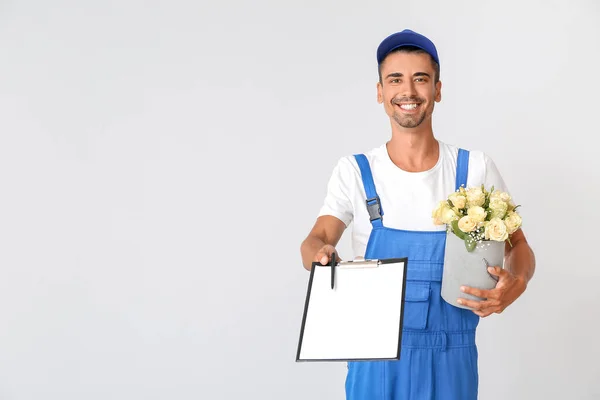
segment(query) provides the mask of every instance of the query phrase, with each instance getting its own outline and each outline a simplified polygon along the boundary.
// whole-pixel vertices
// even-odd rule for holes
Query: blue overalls
[[[364,257],[368,259],[378,259],[408,257],[401,353],[400,361],[363,361],[349,362],[345,387],[347,400],[476,400],[478,389],[477,349],[475,342],[475,332],[480,318],[471,311],[454,307],[443,300],[440,294],[446,235],[446,231],[411,231],[388,228],[383,225],[383,212],[375,187],[368,160],[363,154],[355,156],[360,169],[367,198],[366,203],[371,218],[372,230]],[[456,176],[456,188],[467,183],[469,152],[460,148],[458,158]]]

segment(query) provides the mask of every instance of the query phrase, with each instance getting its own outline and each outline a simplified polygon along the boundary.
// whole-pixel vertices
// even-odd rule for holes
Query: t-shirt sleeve
[[[507,186],[500,172],[492,158],[485,154],[484,153],[485,171],[485,187],[488,191],[493,186],[495,191],[502,191],[510,194],[509,188]]]
[[[354,192],[352,170],[352,166],[350,162],[347,158],[341,158],[334,168],[328,183],[326,196],[323,204],[319,212],[318,216],[329,215],[333,216],[339,219],[347,226],[353,221],[354,208],[351,200]]]

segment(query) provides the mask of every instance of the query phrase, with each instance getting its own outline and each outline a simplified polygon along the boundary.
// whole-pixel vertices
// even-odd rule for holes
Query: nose
[[[404,83],[401,91],[404,98],[405,97],[415,97],[417,93],[416,90],[415,85],[412,79],[407,79]]]

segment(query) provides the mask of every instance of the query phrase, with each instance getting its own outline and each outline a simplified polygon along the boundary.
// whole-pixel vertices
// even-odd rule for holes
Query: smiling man
[[[304,266],[309,271],[313,261],[326,265],[344,231],[353,222],[352,245],[354,256],[374,259],[409,257],[403,325],[401,357],[399,361],[349,362],[346,383],[346,398],[353,400],[433,400],[475,400],[478,392],[478,357],[475,335],[480,318],[501,312],[523,293],[534,272],[535,258],[521,229],[511,235],[512,247],[506,246],[505,268],[491,267],[490,272],[500,278],[495,289],[484,291],[466,287],[465,292],[487,299],[482,301],[462,300],[471,310],[455,307],[444,301],[440,296],[445,243],[445,230],[432,221],[432,211],[438,202],[461,185],[468,187],[484,185],[509,193],[505,184],[492,159],[481,151],[469,151],[436,139],[431,125],[435,102],[441,102],[440,64],[436,48],[428,38],[407,29],[387,37],[377,49],[379,80],[377,84],[377,99],[390,119],[391,140],[363,154],[342,157],[336,165],[329,181],[326,198],[313,228],[300,247]]]

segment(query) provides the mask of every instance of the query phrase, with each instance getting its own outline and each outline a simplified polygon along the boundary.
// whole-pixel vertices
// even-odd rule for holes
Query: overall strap
[[[380,200],[375,188],[372,174],[368,160],[364,154],[358,154],[354,156],[360,169],[363,183],[367,199],[366,200],[366,205],[370,218],[371,223],[373,227],[383,227],[382,220],[383,212]]]
[[[459,148],[457,163],[456,172],[456,185],[455,190],[458,190],[463,185],[466,189],[467,183],[468,172],[469,156],[469,151]]]

